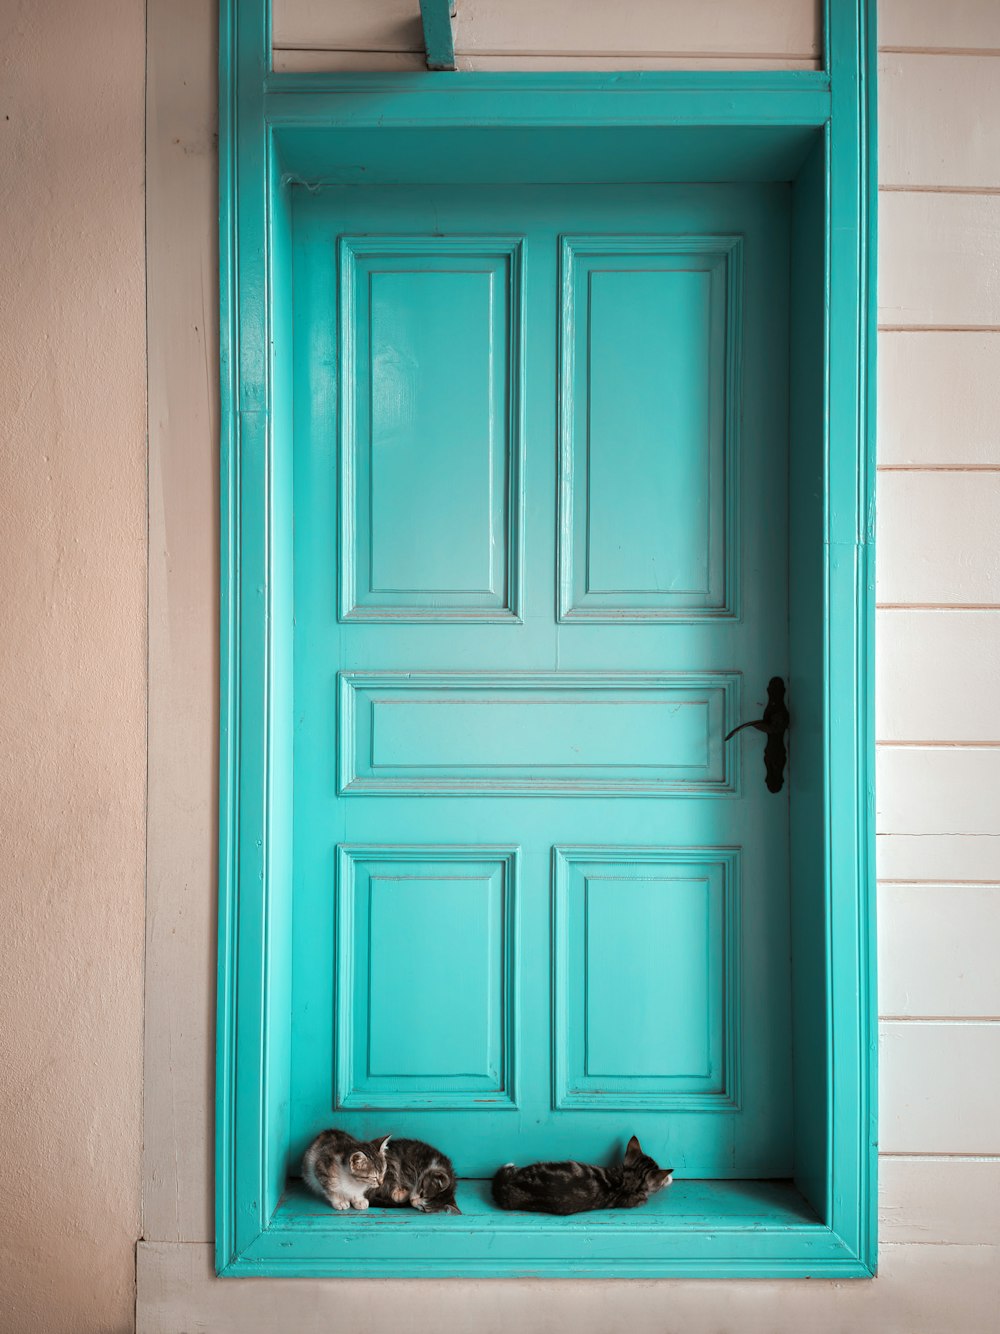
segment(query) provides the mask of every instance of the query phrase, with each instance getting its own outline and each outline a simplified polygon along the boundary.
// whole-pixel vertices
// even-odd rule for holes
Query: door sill
[[[456,1193],[461,1215],[426,1215],[406,1208],[336,1212],[296,1180],[291,1182],[267,1228],[220,1272],[226,1276],[263,1275],[365,1277],[782,1277],[868,1277],[871,1272],[819,1218],[790,1181],[681,1180],[635,1211],[601,1211],[564,1218],[500,1210],[492,1200],[489,1180],[461,1180]]]

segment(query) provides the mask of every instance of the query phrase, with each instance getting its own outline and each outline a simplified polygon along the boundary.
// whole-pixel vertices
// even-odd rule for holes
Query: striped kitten
[[[372,1205],[384,1207],[410,1207],[425,1213],[461,1213],[455,1201],[456,1180],[452,1164],[447,1156],[423,1141],[395,1137],[386,1152],[386,1170],[383,1181],[368,1192],[368,1198]]]
[[[646,1203],[650,1196],[672,1182],[672,1169],[661,1169],[655,1161],[644,1153],[637,1138],[633,1135],[628,1144],[623,1164],[607,1169],[574,1161],[534,1163],[518,1169],[512,1163],[501,1167],[493,1179],[492,1188],[495,1201],[503,1209],[566,1215],[585,1211],[616,1208],[633,1208]]]
[[[320,1133],[307,1149],[302,1162],[302,1176],[308,1186],[328,1201],[335,1210],[364,1209],[369,1207],[368,1192],[380,1186],[386,1174],[386,1158],[385,1147],[391,1136],[386,1135],[369,1142],[359,1141],[346,1132],[338,1129],[330,1129]]]

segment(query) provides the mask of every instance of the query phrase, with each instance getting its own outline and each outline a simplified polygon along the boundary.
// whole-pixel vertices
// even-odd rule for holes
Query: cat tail
[[[498,1169],[492,1181],[492,1192],[495,1202],[503,1208],[513,1208],[513,1203],[509,1185],[517,1170],[513,1163],[507,1163]]]

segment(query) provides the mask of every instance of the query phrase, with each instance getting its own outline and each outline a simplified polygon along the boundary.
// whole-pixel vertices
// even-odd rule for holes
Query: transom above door
[[[323,1125],[424,1137],[451,1154],[462,1176],[489,1176],[502,1161],[571,1156],[603,1161],[631,1135],[680,1176],[790,1176],[791,1108],[787,798],[767,791],[757,733],[723,741],[735,724],[761,714],[770,677],[788,675],[787,423],[789,192],[785,185],[650,186],[359,188],[297,193],[293,214],[295,728],[293,794],[292,1146],[299,1150]]]

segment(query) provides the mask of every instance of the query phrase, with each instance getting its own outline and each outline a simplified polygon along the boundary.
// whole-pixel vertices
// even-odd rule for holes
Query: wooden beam
[[[420,0],[427,69],[451,71],[456,70],[453,19],[457,9],[457,0]]]

